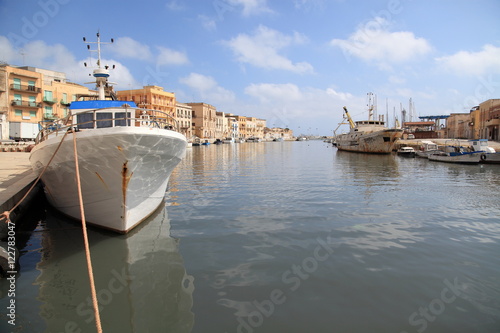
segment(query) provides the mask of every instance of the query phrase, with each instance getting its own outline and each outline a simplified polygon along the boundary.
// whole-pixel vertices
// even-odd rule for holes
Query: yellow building
[[[10,128],[19,123],[37,124],[57,118],[66,116],[69,111],[69,105],[71,101],[75,101],[81,95],[90,95],[89,88],[74,83],[68,82],[65,73],[53,71],[27,66],[21,67],[17,67],[5,65],[0,67],[0,139],[6,139],[10,138],[17,139],[21,138],[28,139],[22,136],[18,137],[19,133],[10,133]]]
[[[216,107],[206,103],[185,103],[192,107],[192,115],[193,131],[194,135],[200,138],[216,138]]]
[[[116,94],[119,100],[130,101],[135,102],[138,107],[148,109],[162,111],[173,117],[175,116],[176,100],[174,92],[166,92],[163,87],[152,85],[150,86],[145,86],[141,89],[125,90],[116,91]]]

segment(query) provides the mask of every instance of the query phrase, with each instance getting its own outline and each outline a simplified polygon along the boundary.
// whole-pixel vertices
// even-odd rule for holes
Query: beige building
[[[448,138],[463,139],[468,139],[470,134],[470,113],[453,113],[446,119],[446,131],[447,129],[446,135]]]
[[[185,135],[189,140],[193,135],[192,126],[192,107],[186,104],[177,102],[176,105],[176,112],[175,117],[180,129],[181,133]]]
[[[200,138],[216,138],[216,108],[210,104],[204,103],[185,103],[192,107],[192,122],[193,126],[192,130],[194,135]]]
[[[266,128],[268,127],[264,128],[264,136],[263,138],[268,141],[271,141],[275,139],[292,140],[294,139],[293,135],[293,131],[287,128]]]
[[[69,103],[78,99],[82,95],[88,96],[93,93],[86,87],[73,83],[67,81],[65,73],[47,70],[28,66],[18,67],[5,65],[0,67],[0,139],[6,139],[10,138],[18,139],[19,133],[10,133],[10,128],[15,124],[21,123],[36,124],[41,123],[65,116],[69,113]]]
[[[490,99],[480,104],[478,108],[479,127],[478,129],[479,135],[481,139],[486,139],[496,141],[500,140],[499,130],[500,132],[500,99]]]

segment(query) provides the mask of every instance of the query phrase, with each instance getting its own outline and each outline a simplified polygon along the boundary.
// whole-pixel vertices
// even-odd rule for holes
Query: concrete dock
[[[30,154],[25,152],[0,152],[0,213],[10,209],[22,198],[36,178],[29,162],[29,158]]]

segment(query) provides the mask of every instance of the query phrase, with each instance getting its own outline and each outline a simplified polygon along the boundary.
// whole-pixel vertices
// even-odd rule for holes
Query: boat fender
[[[481,160],[484,161],[487,159],[486,154],[482,154],[481,156]]]

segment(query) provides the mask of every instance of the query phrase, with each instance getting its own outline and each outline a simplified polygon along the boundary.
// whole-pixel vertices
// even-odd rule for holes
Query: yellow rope
[[[75,160],[75,170],[77,185],[78,194],[80,205],[80,210],[82,225],[87,263],[91,292],[96,322],[96,326],[97,332],[102,333],[102,329],[101,324],[98,306],[98,302],[96,293],[91,260],[90,251],[88,240],[86,224],[83,201],[80,178],[76,140],[76,133],[77,132],[73,131],[73,141]]]

